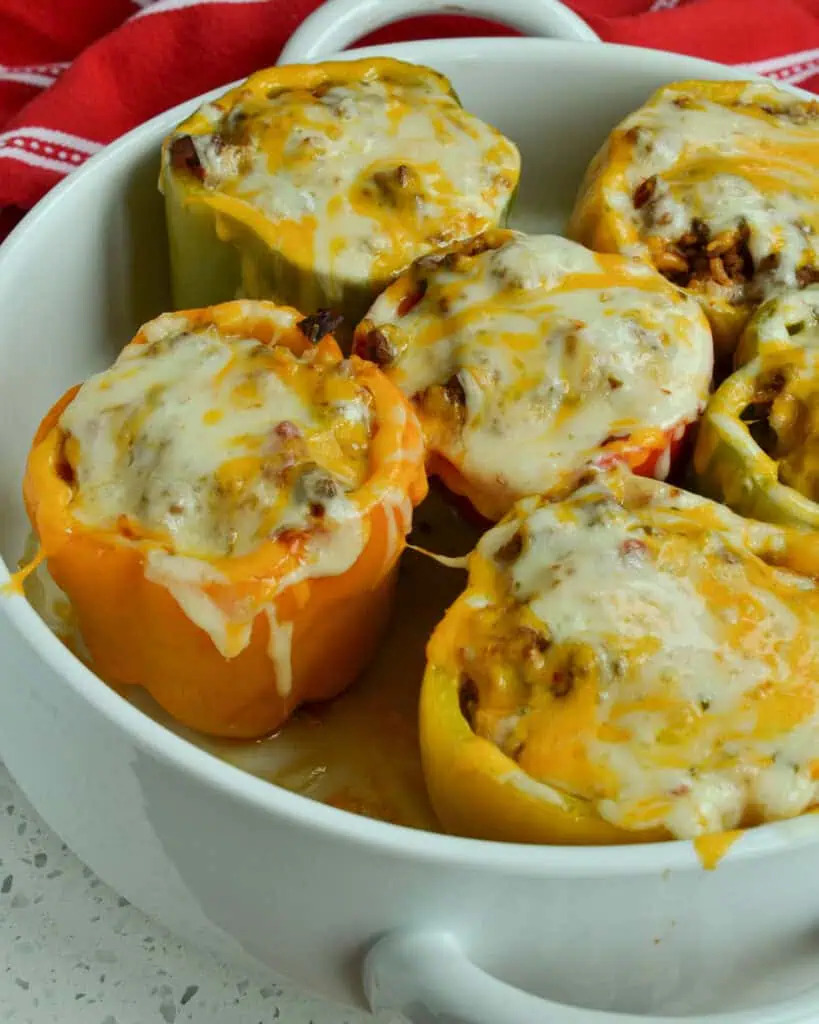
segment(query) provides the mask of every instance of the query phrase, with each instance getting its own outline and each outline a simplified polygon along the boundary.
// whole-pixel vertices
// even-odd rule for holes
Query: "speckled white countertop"
[[[375,1018],[304,996],[298,989],[253,964],[231,967],[196,949],[184,945],[97,879],[38,817],[0,763],[0,960],[4,973],[0,982],[0,1021],[9,1024],[199,1024],[395,1024],[400,1020],[391,1014]]]

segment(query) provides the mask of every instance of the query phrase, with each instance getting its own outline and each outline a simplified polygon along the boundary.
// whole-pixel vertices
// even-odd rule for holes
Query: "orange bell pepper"
[[[142,686],[178,721],[204,733],[239,738],[261,737],[277,729],[299,703],[329,699],[345,688],[367,663],[386,623],[397,566],[411,522],[412,507],[426,494],[420,427],[399,391],[372,365],[352,357],[347,364],[351,375],[372,397],[371,413],[375,428],[370,441],[364,483],[347,495],[357,511],[362,546],[351,565],[336,574],[310,576],[311,552],[323,542],[317,531],[284,531],[236,556],[183,556],[186,571],[176,579],[176,552],[170,539],[133,529],[100,527],[74,515],[76,487],[66,463],[60,419],[80,389],[72,387],[45,416],[34,439],[23,486],[27,510],[53,578],[72,602],[79,629],[98,674],[115,687]],[[211,324],[225,334],[286,348],[330,369],[342,362],[342,352],[329,334],[313,344],[298,327],[303,317],[295,310],[261,302],[235,302],[171,315],[143,326],[130,345],[142,346],[169,322],[194,330]],[[205,612],[221,624],[221,650],[200,622]],[[150,567],[167,560],[167,578]]]

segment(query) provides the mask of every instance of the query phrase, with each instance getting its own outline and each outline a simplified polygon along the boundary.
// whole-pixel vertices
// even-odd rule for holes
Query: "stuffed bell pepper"
[[[344,358],[322,321],[270,303],[236,301],[219,306],[161,316],[143,327],[110,368],[69,391],[44,418],[32,446],[23,487],[27,509],[52,576],[70,600],[95,669],[114,687],[143,686],[176,720],[203,733],[246,738],[270,734],[301,702],[328,699],[348,685],[370,657],[388,614],[390,593],[414,506],[426,494],[421,433],[416,418],[396,388],[370,362]]]
[[[819,802],[819,597],[817,548],[810,534],[742,519],[721,505],[619,469],[596,474],[559,500],[528,496],[482,538],[469,560],[469,584],[439,624],[429,643],[420,712],[423,766],[432,803],[445,829],[464,836],[534,843],[612,844],[696,837],[797,815]]]
[[[712,323],[718,354],[729,359],[747,317],[762,301],[781,290],[803,287],[819,279],[819,103],[804,101],[772,85],[748,82],[688,81],[664,87],[616,128],[588,169],[569,227],[570,236],[600,251],[620,252],[648,258],[670,280],[686,288],[700,300]]]
[[[355,333],[354,351],[376,362],[410,399],[422,423],[427,442],[428,469],[490,521],[501,518],[517,498],[558,488],[589,466],[623,461],[636,472],[665,478],[685,432],[706,403],[712,369],[712,340],[706,319],[697,304],[644,263],[615,255],[599,255],[557,236],[531,236],[500,228],[417,262],[378,298]]]
[[[343,314],[352,327],[382,288],[415,258],[502,222],[517,185],[521,160],[514,144],[461,107],[448,81],[433,70],[388,58],[278,67],[259,72],[215,101],[204,105],[163,143],[161,188],[165,195],[175,304],[185,308],[237,297],[266,298],[296,306],[309,314],[328,306]]]
[[[819,530],[819,347],[795,345],[789,348],[771,348],[751,360],[724,381],[709,402],[700,424],[693,462],[693,483],[698,491],[720,501],[744,515],[771,522],[787,523]],[[803,329],[807,340],[810,327]]]

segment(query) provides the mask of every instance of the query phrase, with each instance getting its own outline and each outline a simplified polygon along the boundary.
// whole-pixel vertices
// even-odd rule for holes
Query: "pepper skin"
[[[721,502],[743,515],[769,522],[819,529],[819,506],[813,498],[812,489],[815,436],[810,410],[819,394],[819,349],[795,348],[772,348],[747,363],[725,380],[709,401],[699,427],[692,465],[692,485],[698,492]],[[798,419],[794,426],[801,434],[795,453],[800,465],[789,471],[793,461],[768,423],[772,402],[790,399]],[[765,431],[770,451],[763,449],[761,429]]]

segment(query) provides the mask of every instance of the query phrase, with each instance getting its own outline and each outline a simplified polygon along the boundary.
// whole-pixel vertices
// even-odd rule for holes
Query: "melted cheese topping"
[[[557,236],[532,237],[498,230],[461,251],[423,260],[378,298],[356,334],[356,350],[380,361],[388,374],[413,400],[425,427],[428,443],[480,486],[503,492],[498,516],[519,496],[547,491],[600,455],[603,448],[621,449],[627,440],[660,454],[676,428],[695,419],[707,395],[712,365],[712,343],[709,328],[699,307],[643,263],[616,256],[601,256]],[[668,471],[668,459],[653,468],[660,474]]]
[[[295,264],[317,273],[365,283],[391,276],[422,254],[478,232],[500,221],[518,180],[520,160],[516,146],[493,129],[463,110],[440,76],[391,61],[360,62],[339,72],[340,78],[309,87],[276,88],[269,71],[254,77],[229,106],[209,105],[192,121],[192,138],[208,191],[242,201],[264,218],[266,240]],[[253,86],[255,77],[267,76],[274,87],[263,91]]]
[[[739,345],[736,356],[737,366],[742,365],[758,355],[766,356],[772,353],[796,347],[819,347],[819,285],[812,285],[800,291],[791,291],[770,299],[759,308],[749,321]]]
[[[324,364],[313,349],[300,358],[284,346],[267,346],[256,340],[222,334],[214,325],[189,330],[183,317],[162,318],[145,344],[128,344],[112,367],[85,383],[60,418],[65,454],[76,484],[71,510],[79,520],[132,538],[149,537],[163,542],[178,556],[188,556],[193,579],[180,578],[181,558],[174,558],[177,584],[199,594],[203,571],[212,571],[198,559],[245,554],[288,531],[330,531],[357,519],[357,510],[347,494],[360,486],[367,473],[370,429],[370,393],[354,380],[347,363]],[[358,555],[358,544],[341,561]]]
[[[698,223],[706,228],[701,240],[712,242],[704,257],[703,277],[697,274],[690,286],[740,302],[757,301],[783,288],[795,288],[819,277],[819,104],[802,102],[769,84],[688,82],[661,88],[648,103],[619,125],[602,159],[603,203],[620,219],[618,247],[631,254],[656,257],[667,243],[677,243]],[[748,233],[744,240],[753,268],[737,266],[735,273],[727,263],[729,280],[709,272],[709,260],[734,246],[730,235],[739,230]],[[670,261],[661,267],[673,276],[676,272]],[[753,275],[753,288],[748,289],[748,273]],[[690,251],[683,256],[691,263]]]
[[[501,524],[485,534],[471,563],[469,588],[449,613],[448,640],[431,643],[431,659],[450,659],[461,678],[461,705],[473,729],[511,756],[531,780],[588,801],[602,818],[630,831],[662,827],[682,839],[799,814],[819,799],[819,640],[815,628],[819,599],[815,581],[769,564],[748,548],[746,522],[705,500],[626,474],[597,480],[558,504],[527,497]]]

